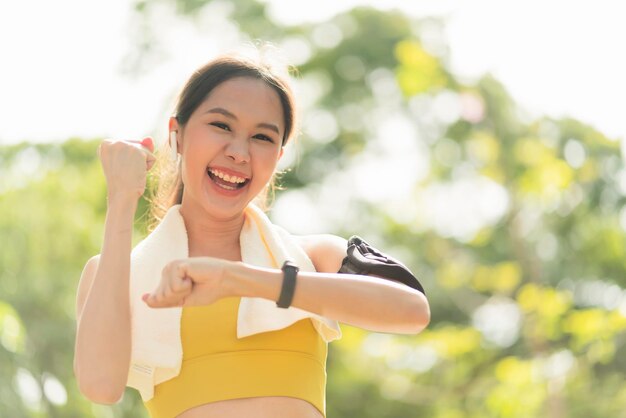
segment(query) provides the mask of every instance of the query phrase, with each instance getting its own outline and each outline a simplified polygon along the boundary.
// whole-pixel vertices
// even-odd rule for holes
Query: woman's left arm
[[[316,272],[300,271],[297,276],[296,284],[291,306],[370,331],[403,334],[416,334],[423,330],[430,322],[430,310],[428,302],[424,294],[402,283],[371,276],[337,273],[346,254],[347,240],[333,235],[325,234],[305,237],[300,237],[300,242],[316,268]],[[210,257],[194,257],[170,262],[163,270],[162,279],[158,287],[150,294],[144,294],[143,299],[148,306],[155,308],[208,305],[222,298],[235,296],[264,298],[273,301],[279,300],[283,277],[282,270],[255,266],[242,262],[236,262]]]
[[[424,294],[402,283],[370,276],[337,273],[346,254],[347,240],[333,235],[325,234],[301,238],[301,243],[315,266],[317,272],[300,271],[297,276],[296,286],[291,306],[348,324],[372,331],[403,334],[416,334],[423,330],[430,322],[430,310],[428,302]],[[254,266],[244,263],[236,263],[225,271],[224,286],[232,296],[257,297],[278,301],[284,276],[281,270]]]

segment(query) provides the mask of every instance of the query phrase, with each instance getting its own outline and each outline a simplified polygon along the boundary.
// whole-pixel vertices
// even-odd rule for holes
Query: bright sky
[[[184,40],[187,48],[170,54],[156,67],[138,79],[132,79],[120,73],[122,58],[131,50],[130,37],[129,1],[59,0],[54,2],[35,0],[27,2],[0,2],[0,49],[3,57],[0,72],[0,143],[11,143],[23,140],[58,141],[73,136],[88,138],[106,136],[123,139],[146,135],[165,128],[166,118],[172,107],[172,97],[194,68],[220,47],[204,40],[191,28],[168,20],[161,23],[161,30],[172,31],[172,46]],[[615,138],[626,138],[626,120],[623,106],[626,96],[626,59],[621,42],[626,39],[621,2],[606,0],[595,1],[561,0],[542,1],[472,0],[409,1],[395,0],[318,0],[314,2],[295,2],[291,0],[265,0],[272,5],[274,18],[295,23],[310,20],[322,20],[341,10],[360,4],[372,4],[381,8],[399,7],[416,16],[447,16],[447,35],[451,50],[451,64],[457,74],[471,78],[488,71],[500,79],[519,102],[534,114],[546,113],[556,116],[568,114],[590,123]]]

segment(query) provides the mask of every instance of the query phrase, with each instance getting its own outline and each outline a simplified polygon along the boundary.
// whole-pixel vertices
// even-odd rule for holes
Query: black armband
[[[425,294],[423,287],[416,277],[411,272],[408,268],[398,261],[372,247],[362,239],[355,235],[348,240],[347,255],[343,260],[342,265],[338,273],[342,273],[368,275],[375,275],[386,279],[398,281]]]

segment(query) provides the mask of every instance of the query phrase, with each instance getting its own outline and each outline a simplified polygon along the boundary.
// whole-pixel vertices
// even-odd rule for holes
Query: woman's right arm
[[[77,325],[75,345],[74,370],[80,392],[93,402],[108,404],[116,403],[122,398],[127,381],[131,355],[131,319],[129,293],[130,259],[134,218],[139,198],[144,192],[147,172],[154,163],[153,146],[150,141],[143,147],[136,141],[113,141],[105,140],[98,150],[107,182],[107,209],[101,254],[93,257],[85,264],[78,287],[76,309]]]
[[[108,404],[116,403],[122,398],[127,380],[130,363],[131,347],[131,330],[129,294],[130,259],[134,213],[138,203],[130,199],[109,200],[105,224],[104,239],[101,254],[90,259],[83,270],[77,293],[77,327],[74,366],[74,371],[81,393],[93,402]]]

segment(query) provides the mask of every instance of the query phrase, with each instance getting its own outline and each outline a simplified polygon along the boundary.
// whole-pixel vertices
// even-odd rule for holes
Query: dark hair
[[[175,116],[181,129],[186,125],[194,111],[204,102],[213,89],[222,83],[231,79],[241,77],[251,78],[262,80],[275,90],[279,97],[282,105],[285,128],[282,143],[283,148],[293,135],[296,120],[295,115],[295,104],[293,94],[288,82],[287,74],[281,75],[271,66],[258,60],[231,55],[216,58],[195,71],[187,82],[179,96],[175,112]],[[150,200],[150,221],[148,225],[148,231],[153,230],[171,206],[181,203],[184,189],[182,178],[181,167],[170,161],[168,155],[170,151],[168,141],[161,148],[151,175],[156,178],[157,184]],[[255,203],[266,211],[268,206],[268,195],[270,191],[273,197],[276,186],[274,177],[259,194]]]
[[[181,92],[176,110],[176,118],[179,124],[183,126],[187,123],[193,113],[204,101],[215,87],[228,80],[240,77],[255,78],[265,82],[277,92],[282,105],[285,128],[282,145],[286,144],[292,133],[294,121],[294,105],[293,94],[286,81],[276,74],[272,72],[270,67],[255,62],[251,60],[232,56],[223,56],[212,61],[195,71]]]

